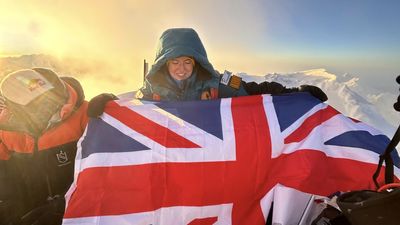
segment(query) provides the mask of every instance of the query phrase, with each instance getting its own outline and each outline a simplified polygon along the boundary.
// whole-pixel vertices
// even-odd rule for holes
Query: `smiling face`
[[[184,80],[188,78],[192,75],[194,64],[194,60],[191,58],[186,56],[182,56],[182,57],[175,58],[168,61],[167,64],[169,74],[176,80]]]

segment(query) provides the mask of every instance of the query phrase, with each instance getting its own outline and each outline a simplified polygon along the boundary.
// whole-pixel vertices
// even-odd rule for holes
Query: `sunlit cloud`
[[[173,27],[192,27],[197,30],[205,45],[211,59],[219,59],[225,56],[224,51],[228,49],[230,59],[236,58],[245,52],[249,52],[252,45],[244,45],[239,43],[253,43],[262,40],[264,28],[262,22],[262,11],[256,4],[248,4],[244,1],[204,1],[200,4],[196,1],[187,1],[183,3],[177,0],[165,1],[153,3],[146,1],[80,1],[76,0],[66,1],[34,0],[30,1],[6,0],[0,2],[0,55],[28,54],[39,53],[50,54],[59,58],[73,57],[84,62],[94,60],[107,64],[107,71],[93,71],[97,79],[92,82],[89,77],[81,78],[88,84],[111,79],[110,87],[119,83],[128,83],[133,89],[139,87],[142,83],[142,70],[143,58],[151,63],[154,59],[156,43],[163,30]],[[215,68],[224,66],[224,61],[216,60]],[[231,51],[232,46],[236,46],[236,51]],[[106,84],[102,89],[107,90]],[[238,63],[234,59],[231,63]]]
[[[157,2],[152,4],[145,1],[102,1],[94,3],[90,1],[44,1],[40,0],[26,1],[5,0],[0,3],[0,21],[1,25],[0,31],[7,42],[2,42],[2,49],[21,51],[45,51],[52,54],[63,55],[107,57],[116,57],[127,56],[135,58],[152,58],[156,42],[163,30],[173,27],[193,27],[198,31],[203,40],[212,49],[217,49],[234,44],[238,45],[244,41],[249,41],[262,37],[263,30],[262,17],[257,17],[257,5],[239,1],[230,2],[226,1],[204,1],[200,4],[196,4],[197,1],[183,3],[177,0]],[[18,37],[26,42],[29,48],[25,48],[17,42],[12,45],[12,40],[18,40]],[[261,35],[254,35],[257,31]],[[210,11],[219,13],[206,13]]]

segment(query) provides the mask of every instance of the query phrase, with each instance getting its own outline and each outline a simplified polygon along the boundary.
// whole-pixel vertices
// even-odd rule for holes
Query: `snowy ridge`
[[[348,74],[341,75],[337,75],[330,73],[325,69],[316,69],[291,73],[273,73],[262,76],[254,76],[243,73],[239,73],[243,80],[259,82],[266,81],[270,82],[273,81],[280,83],[287,87],[297,87],[303,84],[315,85],[319,87],[327,94],[329,99],[327,103],[331,105],[345,115],[362,121],[380,130],[390,137],[394,134],[396,128],[399,123],[399,116],[392,106],[398,96],[388,93],[373,94],[379,92],[367,86],[360,86],[359,78],[353,76]]]

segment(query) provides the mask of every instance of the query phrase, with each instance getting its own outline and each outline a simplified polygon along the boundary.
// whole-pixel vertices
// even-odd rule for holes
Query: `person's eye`
[[[176,65],[180,63],[176,60],[172,60],[171,63],[175,65]]]
[[[190,60],[185,60],[184,62],[186,65],[191,64],[192,64],[192,61]]]

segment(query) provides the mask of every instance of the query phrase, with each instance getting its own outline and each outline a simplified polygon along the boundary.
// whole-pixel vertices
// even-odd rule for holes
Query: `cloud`
[[[27,39],[35,39],[35,42],[31,41],[33,49],[55,52],[60,55],[65,54],[84,54],[100,56],[131,56],[135,57],[139,54],[146,57],[153,56],[156,41],[163,30],[172,27],[193,27],[198,30],[200,36],[214,48],[221,45],[225,46],[234,44],[240,48],[242,41],[249,41],[263,33],[262,14],[256,4],[249,4],[243,1],[215,1],[207,0],[202,2],[189,0],[185,2],[175,0],[158,2],[117,0],[113,1],[80,1],[76,0],[66,1],[34,0],[30,1],[10,0],[0,2],[0,20],[2,25],[13,24],[6,29],[14,31],[6,35],[9,36],[25,35]],[[16,50],[20,46],[13,46]],[[4,34],[4,28],[0,32]]]
[[[137,87],[141,85],[143,59],[152,62],[155,55],[156,42],[163,31],[172,27],[192,27],[197,30],[205,45],[210,57],[218,62],[217,67],[223,66],[224,62],[222,57],[237,58],[254,48],[253,43],[262,42],[264,28],[262,7],[257,3],[250,4],[246,1],[214,1],[210,0],[198,1],[189,0],[184,2],[176,0],[154,2],[141,0],[88,1],[74,0],[67,1],[37,0],[24,1],[20,0],[2,0],[0,4],[0,54],[25,54],[40,53],[49,54],[62,58],[69,57],[80,58],[83,62],[92,60],[103,61],[118,78],[123,81],[134,80]],[[97,71],[96,77],[108,78],[110,72]],[[230,52],[228,56],[223,52]]]

